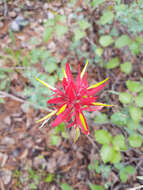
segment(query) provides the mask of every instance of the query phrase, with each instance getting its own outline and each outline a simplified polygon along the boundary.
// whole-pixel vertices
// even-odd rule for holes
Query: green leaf
[[[143,92],[142,92],[137,96],[135,98],[135,102],[137,106],[142,108],[143,106]]]
[[[126,35],[123,35],[121,36],[116,40],[115,45],[116,48],[121,48],[127,46],[129,46],[132,42],[130,38]]]
[[[101,171],[100,173],[102,173],[102,177],[108,179],[109,175],[111,171],[111,166],[109,165],[103,165],[103,164],[99,166]]]
[[[142,110],[139,108],[134,106],[130,106],[129,108],[129,112],[131,116],[131,117],[135,122],[139,122],[141,120],[142,114]]]
[[[100,151],[100,154],[103,161],[105,163],[112,161],[114,155],[114,151],[112,147],[109,145],[103,145]]]
[[[1,72],[1,67],[0,69],[0,80],[3,79],[7,78],[7,75],[3,72]]]
[[[50,143],[53,145],[57,145],[59,143],[60,139],[60,137],[58,136],[52,135],[50,138]]]
[[[112,156],[112,159],[109,161],[114,164],[115,164],[120,162],[121,160],[121,153],[119,151],[115,151],[114,149]]]
[[[63,131],[65,132],[62,132],[62,137],[66,139],[69,139],[69,133],[67,131]],[[79,128],[79,130],[80,130],[80,129]]]
[[[114,167],[119,170],[122,170],[120,169],[124,168],[124,166],[122,162],[114,164]]]
[[[136,38],[136,42],[140,44],[143,44],[143,37],[142,36],[138,36],[137,34]]]
[[[115,112],[117,113],[112,114],[111,119],[111,123],[115,124],[116,125],[122,126],[126,125],[127,121],[127,115],[124,114],[120,112]]]
[[[28,56],[24,56],[22,60],[22,64],[24,68],[25,67],[29,65],[29,61]]]
[[[94,122],[100,124],[104,124],[108,122],[107,115],[103,113],[98,114],[95,118],[94,121]]]
[[[140,128],[140,124],[131,119],[130,118],[127,122],[127,127],[132,130],[136,130],[136,129]]]
[[[10,28],[9,33],[9,35],[11,39],[13,45],[15,45],[15,36],[12,30]]]
[[[104,130],[99,130],[95,131],[95,133],[96,141],[101,144],[109,144],[112,140],[112,136],[108,131]]]
[[[99,42],[101,45],[101,46],[106,47],[112,44],[114,41],[112,37],[108,35],[104,35],[100,37]]]
[[[107,10],[106,12],[105,10],[99,21],[99,24],[103,25],[108,23],[111,24],[113,20],[114,16],[114,13],[113,15],[112,11]]]
[[[89,183],[90,190],[104,190],[104,187],[100,185],[96,185],[91,183]]]
[[[79,27],[82,29],[80,30],[84,30],[90,27],[92,25],[84,19],[78,21]]]
[[[67,26],[63,25],[56,25],[56,33],[59,38],[60,38],[66,33],[68,29]]]
[[[4,81],[3,79],[0,83],[0,90],[4,90],[6,88],[8,80],[7,82],[6,78]]]
[[[40,45],[41,42],[40,41],[37,37],[32,37],[29,42],[28,44],[32,45],[36,45],[34,46],[39,45]]]
[[[6,101],[2,98],[0,98],[0,104],[4,104],[5,102]]]
[[[103,49],[101,48],[96,48],[95,51],[95,53],[98,55],[96,56],[100,56],[98,57],[102,56],[103,52]]]
[[[107,70],[108,69],[112,69],[115,68],[119,65],[120,61],[118,58],[112,58],[106,65]]]
[[[58,67],[56,63],[52,62],[49,63],[49,59],[45,64],[44,62],[44,67],[46,71],[46,72],[51,73],[55,71]]]
[[[136,171],[136,169],[132,166],[128,165],[130,166],[127,166],[125,167],[126,173],[130,174],[134,174]]]
[[[3,98],[0,98],[0,104],[4,104],[5,102]]]
[[[35,174],[33,177],[33,179],[36,185],[37,184],[39,183],[39,176]]]
[[[130,74],[132,70],[132,64],[129,62],[124,62],[124,63],[120,65],[120,67],[121,71],[122,71],[127,74]]]
[[[51,173],[47,175],[44,181],[47,183],[51,183],[54,179],[55,175]]]
[[[76,29],[74,33],[74,41],[78,41],[82,38],[86,36],[86,33],[80,29]]]
[[[91,2],[91,6],[95,8],[96,8],[101,4],[106,1],[104,0],[94,0]]]
[[[54,28],[49,28],[51,27],[47,28],[44,30],[43,37],[43,42],[47,42],[52,36],[54,32]]]
[[[94,170],[98,173],[102,172],[100,170],[99,161],[98,160],[94,160],[94,162],[93,163],[88,165],[88,169],[90,170]]]
[[[141,45],[140,44],[136,42],[132,42],[129,46],[130,51],[135,55],[138,55],[140,53],[141,49]]]
[[[66,183],[62,183],[61,186],[62,190],[73,190],[73,188]]]
[[[128,104],[132,102],[132,95],[126,92],[120,92],[119,94],[119,98],[120,102],[124,104]]]
[[[127,166],[122,168],[120,172],[120,178],[123,183],[125,183],[128,179],[129,175],[133,175],[136,171],[134,167],[130,165]]]
[[[131,92],[135,92],[135,93],[139,92],[143,89],[143,85],[139,82],[128,80],[126,83],[127,87]]]
[[[126,149],[125,137],[122,135],[116,135],[113,139],[112,143],[114,148],[116,149],[114,150],[121,151],[125,151]]]
[[[129,143],[131,147],[136,148],[137,148],[141,147],[143,140],[141,136],[137,134],[132,134],[134,135],[130,135],[129,138]]]
[[[11,68],[7,68],[9,67],[5,68],[7,67],[3,68],[0,68],[0,78],[1,80],[1,75],[4,75],[4,71],[5,72],[9,72],[7,73],[13,72],[13,69]],[[3,74],[1,74],[2,72]],[[5,74],[5,76],[6,76],[6,75]]]
[[[49,76],[47,81],[48,83],[49,84],[53,86],[54,86],[56,81],[57,81],[56,76],[57,75],[52,75],[54,76]],[[50,89],[46,89],[46,91],[48,90]]]
[[[116,37],[119,36],[119,33],[116,27],[114,26],[113,26],[110,32],[110,36],[111,35]]]
[[[60,132],[64,132],[65,131],[65,127],[64,123],[61,123],[61,124],[54,128],[53,131],[54,129],[54,134],[59,134]]]
[[[120,178],[123,183],[124,183],[128,180],[128,176],[124,171],[123,173],[121,169],[120,176]]]
[[[33,183],[32,183],[29,185],[30,189],[37,189],[37,186]]]
[[[49,63],[53,63],[57,64],[58,60],[57,62],[58,59],[56,57],[52,56],[50,52],[46,51],[45,51],[43,55],[41,57],[42,61],[47,64]]]
[[[35,48],[36,49],[32,49],[30,53],[31,63],[34,64],[38,62],[36,61],[38,61],[40,57],[41,51],[37,51],[39,50]]]
[[[45,50],[41,50],[39,54],[40,59],[45,62],[46,61],[47,61],[52,58],[53,58],[51,55],[50,51]],[[54,59],[56,59],[55,56]],[[38,52],[38,49],[37,50]],[[50,61],[49,60],[49,62],[50,62]]]
[[[66,16],[65,15],[61,15],[57,14],[56,17],[57,20],[61,23],[65,23],[66,21]]]

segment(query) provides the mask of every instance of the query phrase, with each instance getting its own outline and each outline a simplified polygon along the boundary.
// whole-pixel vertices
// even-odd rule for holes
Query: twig
[[[93,139],[93,138],[88,135],[87,136],[88,140],[91,142],[92,146],[96,149],[98,148]]]
[[[143,185],[137,187],[126,189],[129,190],[137,190],[143,188]]]
[[[18,69],[22,70],[30,68],[31,67],[9,67],[11,68],[7,67],[1,67],[0,69],[2,70],[6,69],[4,70],[8,69],[11,70]]]
[[[22,103],[26,103],[34,107],[38,107],[37,108],[45,110],[50,112],[54,110],[51,109],[42,107],[43,106],[36,106],[35,104],[21,98],[15,96],[11,94],[7,93],[3,91],[0,91],[0,97],[8,97],[13,99]]]
[[[4,184],[2,180],[0,178],[0,186],[1,190],[5,190]]]
[[[119,190],[123,187],[122,184],[118,184],[116,187],[115,186],[113,190]]]
[[[86,36],[86,40],[92,45],[95,46],[95,43],[87,37]]]
[[[26,102],[24,100],[15,96],[10,94],[3,91],[0,91],[0,97],[8,97],[16,100],[17,101],[22,102]]]
[[[41,128],[49,121],[49,117],[47,120],[45,120],[39,128]]]
[[[119,80],[120,80],[121,76],[119,75],[116,77],[115,75],[115,80],[112,86],[112,91],[115,91],[115,87]]]
[[[6,16],[8,11],[7,4],[7,0],[3,0],[4,2],[4,16]]]
[[[143,162],[142,158],[143,159],[142,155],[140,158],[134,158],[127,162],[125,162],[125,165],[128,165],[135,161],[142,161]]]
[[[119,92],[112,90],[107,90],[107,92],[117,95],[119,95]]]

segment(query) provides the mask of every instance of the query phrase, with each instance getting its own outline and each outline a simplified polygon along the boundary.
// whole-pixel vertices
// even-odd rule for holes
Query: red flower
[[[87,73],[85,71],[88,64],[88,61],[81,73],[79,67],[79,73],[75,81],[73,79],[70,68],[69,63],[66,64],[66,69],[64,70],[63,68],[64,76],[64,77],[62,81],[62,90],[59,83],[56,89],[43,81],[37,78],[36,79],[44,85],[51,89],[53,92],[53,98],[46,103],[50,104],[54,104],[55,110],[54,110],[43,118],[37,121],[40,122],[48,119],[53,115],[57,115],[56,119],[51,123],[52,127],[58,126],[60,123],[64,122],[64,121],[68,123],[68,127],[70,127],[74,126],[76,129],[77,133],[79,133],[79,127],[86,135],[89,133],[87,123],[83,113],[83,111],[95,111],[99,110],[104,106],[109,106],[111,105],[104,104],[97,102],[96,103],[97,98],[96,93],[100,91],[107,83],[109,78],[106,79],[101,82],[97,83],[88,87],[87,77]]]

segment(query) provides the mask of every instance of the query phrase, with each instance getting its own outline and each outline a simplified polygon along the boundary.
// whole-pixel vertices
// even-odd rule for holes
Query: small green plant
[[[50,173],[48,174],[47,174],[44,180],[46,183],[50,183],[54,180],[55,176],[54,174]]]
[[[28,168],[29,178],[30,181],[32,181],[29,185],[30,189],[37,189],[37,186],[39,182],[39,177],[36,173],[32,168]]]
[[[101,157],[104,163],[110,162],[113,163],[118,163],[121,159],[121,155],[120,151],[125,151],[127,149],[124,136],[121,134],[117,135],[113,137],[108,131],[104,130],[96,130],[95,132],[95,136],[96,140],[99,144],[103,144],[102,145],[100,152]]]
[[[119,98],[120,102],[124,105],[129,105],[125,108],[128,110],[128,114],[129,114],[131,118],[135,123],[139,123],[142,117],[142,109],[141,111],[142,105],[143,89],[142,82],[138,82],[129,80],[126,83],[126,85],[127,87],[130,92],[131,93],[125,92],[120,92],[119,94]]]
[[[123,48],[121,47],[129,46],[132,42],[129,36],[127,35],[122,35],[116,40],[115,45],[115,47],[118,48]]]
[[[99,22],[99,24],[104,25],[108,23],[109,24],[111,24],[113,22],[114,14],[113,15],[112,11],[108,10],[105,10],[103,13],[103,14],[100,19]]]
[[[108,69],[113,69],[117,67],[119,65],[120,61],[118,58],[111,58],[113,59],[109,60],[109,63],[108,61],[105,67]]]
[[[50,19],[48,19],[45,23],[45,29],[43,35],[43,42],[46,42],[51,39],[54,34],[55,32],[57,36],[59,38],[60,38],[66,33],[68,29],[65,23],[66,23],[66,17],[65,15],[61,15],[55,14],[53,13],[54,18]]]
[[[86,20],[84,18],[80,18],[74,31],[73,41],[76,42],[77,42],[81,39],[86,36],[86,31],[84,31],[90,27],[90,23]]]
[[[17,181],[16,186],[20,186],[20,182],[21,184],[20,179],[21,174],[22,176],[21,172],[22,171],[20,171],[16,169],[16,170],[13,171],[13,177],[17,179]]]
[[[12,45],[14,46],[15,44],[15,37],[12,30],[10,28],[9,33],[9,35],[12,41]]]
[[[92,0],[91,5],[92,7],[96,8],[100,5],[106,1],[104,0]]]
[[[32,50],[31,50],[28,55],[27,54],[26,60],[29,59],[30,61],[28,67],[26,62],[26,68],[24,72],[23,73],[26,78],[28,78],[32,86],[32,87],[28,85],[25,85],[24,92],[22,92],[28,99],[30,103],[34,104],[37,108],[41,106],[46,108],[46,101],[42,98],[45,97],[48,102],[49,97],[51,94],[50,90],[45,88],[37,83],[34,78],[34,76],[38,76],[43,80],[44,80],[48,81],[51,85],[55,85],[55,84],[59,78],[60,79],[62,75],[61,69],[57,66],[58,59],[51,55],[51,53],[44,48],[36,48]],[[41,67],[41,69],[45,70],[45,73],[38,73],[36,69],[33,69],[33,65],[38,63],[42,62]]]
[[[142,4],[143,5],[141,1],[135,1],[133,2],[132,2],[130,6],[123,4],[117,2],[116,7],[115,5],[116,16],[117,20],[123,25],[128,27],[128,31],[135,34],[139,32],[143,31],[143,16],[142,14],[143,8]]]
[[[109,35],[104,35],[100,37],[99,42],[102,47],[107,47],[114,43],[114,39]]]
[[[122,71],[126,74],[130,74],[132,71],[132,64],[129,62],[127,61],[123,63],[120,65],[121,72]]]
[[[73,190],[73,188],[69,185],[66,183],[62,183],[61,186],[62,190]]]
[[[90,190],[104,190],[104,187],[100,185],[96,185],[91,183],[89,183]]]
[[[97,115],[96,116],[94,120],[95,123],[100,124],[104,124],[108,123],[108,118],[106,114],[104,113],[100,113]]]
[[[60,141],[60,137],[56,135],[52,135],[50,139],[50,141],[51,145],[55,145],[54,146],[58,145]]]
[[[125,183],[132,174],[133,176],[136,172],[136,171],[135,167],[134,167],[130,165],[125,166],[121,163],[118,164],[117,165],[116,163],[115,168],[119,170],[119,175],[122,182]]]
[[[10,83],[10,76],[13,71],[9,69],[5,68],[7,69],[0,69],[0,90],[3,90],[8,91]]]
[[[121,127],[125,129],[128,135],[128,139],[126,139],[128,143],[128,147],[129,146],[133,148],[139,148],[142,146],[143,140],[142,136],[140,135],[140,131],[142,131],[141,123],[142,115],[142,106],[143,88],[142,81],[139,82],[135,81],[128,80],[126,83],[126,84],[128,91],[118,93],[119,97],[119,101],[122,103],[123,107],[123,108],[120,112],[118,111],[111,115],[110,122],[115,125]]]
[[[111,170],[111,166],[103,164],[99,164],[99,161],[98,160],[94,160],[94,162],[88,165],[88,168],[90,171],[94,171],[98,174],[102,174],[103,178],[108,178],[109,174]]]
[[[63,123],[62,122],[59,126],[54,128],[52,132],[52,136],[50,137],[50,141],[51,145],[54,145],[55,146],[59,144],[61,140],[61,136],[62,137],[66,139],[70,137],[69,136],[66,130],[65,129],[65,124]]]

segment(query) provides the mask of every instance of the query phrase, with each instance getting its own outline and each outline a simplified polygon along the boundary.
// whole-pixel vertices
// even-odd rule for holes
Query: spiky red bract
[[[59,87],[59,84],[58,86],[54,92],[53,96],[54,97],[47,102],[49,104],[53,103],[56,108],[57,112],[56,111],[57,116],[56,118],[51,125],[54,127],[59,125],[60,123],[65,122],[69,123],[67,127],[73,127],[71,126],[79,127],[86,135],[89,133],[88,128],[85,117],[84,118],[83,111],[95,111],[99,110],[103,107],[101,106],[97,106],[93,105],[94,101],[95,103],[97,99],[96,93],[100,91],[107,83],[108,81],[94,88],[89,88],[88,86],[87,77],[87,73],[85,72],[82,78],[81,76],[80,67],[79,69],[79,73],[74,82],[72,74],[71,72],[69,63],[67,63],[66,66],[65,72],[65,76],[62,81],[62,88]]]

